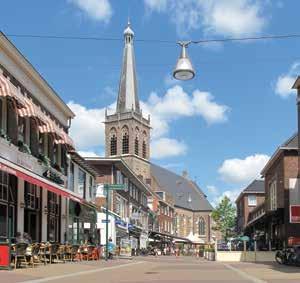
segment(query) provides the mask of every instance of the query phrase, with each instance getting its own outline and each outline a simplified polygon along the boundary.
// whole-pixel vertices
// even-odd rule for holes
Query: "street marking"
[[[233,271],[234,271],[239,274],[239,275],[245,279],[249,280],[254,283],[267,283],[267,281],[262,280],[250,275],[247,273],[228,264],[223,263],[223,265],[227,268],[232,270]]]
[[[71,277],[78,276],[95,273],[104,271],[116,269],[144,263],[143,261],[138,261],[140,262],[136,262],[124,264],[121,265],[108,267],[95,269],[86,271],[82,271],[68,274],[55,276],[39,279],[32,280],[20,282],[23,283],[36,283],[52,281],[62,279]]]

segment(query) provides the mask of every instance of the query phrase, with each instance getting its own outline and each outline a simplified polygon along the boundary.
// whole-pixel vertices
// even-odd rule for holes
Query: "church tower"
[[[105,114],[105,139],[106,157],[121,157],[136,174],[145,181],[146,179],[150,178],[150,165],[149,161],[150,153],[150,117],[144,119],[140,105],[138,94],[135,60],[133,43],[134,37],[134,33],[130,27],[130,23],[129,21],[127,27],[124,31],[124,44],[123,59],[116,110],[115,114],[109,115]]]

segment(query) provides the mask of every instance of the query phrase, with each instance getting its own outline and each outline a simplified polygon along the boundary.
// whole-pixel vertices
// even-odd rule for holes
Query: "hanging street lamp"
[[[195,72],[191,62],[187,54],[187,53],[186,49],[191,42],[192,41],[180,41],[176,43],[181,46],[181,53],[174,70],[173,73],[173,77],[178,80],[190,80],[194,78],[195,74]]]

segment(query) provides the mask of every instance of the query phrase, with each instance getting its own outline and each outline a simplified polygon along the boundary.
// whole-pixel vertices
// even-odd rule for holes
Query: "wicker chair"
[[[40,246],[42,246],[38,243],[35,244],[33,244],[32,247],[30,259],[30,265],[31,263],[34,268],[34,265],[42,264],[40,252]]]
[[[26,255],[26,250],[28,246],[28,244],[26,243],[17,243],[15,247],[15,251],[12,254],[12,258],[14,262],[14,266],[16,270],[18,264],[25,263],[26,265],[30,264],[27,262]]]
[[[95,256],[94,251],[95,247],[90,245],[86,247],[82,250],[82,259],[85,260],[93,260],[95,259],[94,254]]]
[[[80,248],[80,246],[78,245],[70,245],[72,246],[67,246],[66,251],[66,259],[71,261],[75,261],[73,260],[77,259],[81,260],[81,254],[78,255],[78,251]]]
[[[50,258],[49,259],[50,264],[54,262],[54,257],[57,261],[58,259],[58,254],[57,254],[60,244],[56,243],[52,243],[51,246],[50,246],[48,251],[46,251],[46,258]]]
[[[58,252],[57,250],[57,255],[60,261],[65,262],[66,260],[66,246],[64,245],[59,245]]]

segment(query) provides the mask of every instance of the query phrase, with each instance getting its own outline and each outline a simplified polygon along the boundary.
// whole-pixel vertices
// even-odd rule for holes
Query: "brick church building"
[[[170,171],[151,163],[150,159],[151,155],[150,142],[151,130],[150,121],[150,117],[144,117],[141,108],[138,94],[137,77],[135,63],[134,44],[134,33],[129,24],[124,32],[124,46],[122,68],[119,87],[116,110],[113,114],[106,113],[105,118],[105,150],[106,158],[111,159],[122,159],[127,165],[150,190],[157,197],[166,205],[170,208],[163,209],[166,217],[161,217],[158,219],[164,219],[164,223],[159,223],[158,227],[166,227],[166,231],[170,234],[180,237],[189,238],[200,243],[209,242],[212,240],[211,235],[211,225],[210,216],[212,208],[205,195],[194,181],[189,180],[187,176],[182,177]],[[173,198],[168,202],[169,198],[163,199],[165,194]],[[161,213],[162,209],[154,213]]]

